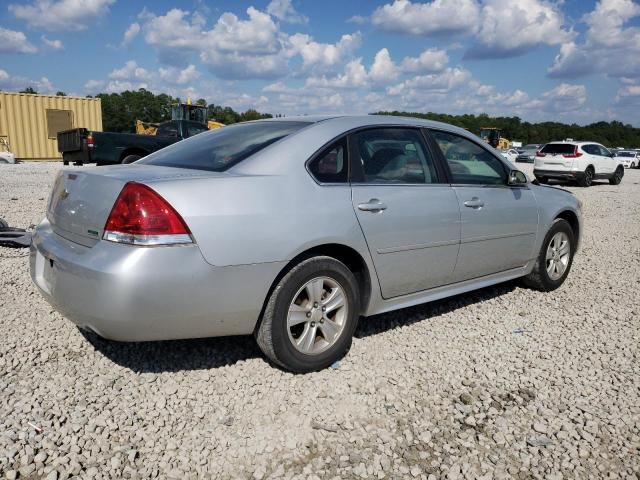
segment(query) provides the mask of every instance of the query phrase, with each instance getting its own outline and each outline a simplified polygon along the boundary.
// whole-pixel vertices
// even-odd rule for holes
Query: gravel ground
[[[292,375],[274,368],[262,358],[251,337],[133,344],[114,343],[81,333],[42,299],[29,279],[27,250],[0,250],[0,477],[37,479],[92,478],[484,478],[640,478],[640,185],[640,170],[628,171],[620,187],[601,182],[589,189],[569,188],[584,202],[585,228],[582,247],[567,281],[558,291],[543,294],[509,283],[453,298],[361,321],[350,353],[336,368],[308,375]],[[0,166],[0,215],[14,225],[28,225],[41,219],[57,163]]]

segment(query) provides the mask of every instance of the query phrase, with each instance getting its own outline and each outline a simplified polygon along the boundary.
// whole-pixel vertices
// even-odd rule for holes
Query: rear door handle
[[[386,203],[385,204],[374,198],[368,201],[370,202],[362,203],[358,204],[358,209],[362,211],[375,212],[379,212],[387,209]]]
[[[482,201],[477,197],[474,197],[470,200],[468,200],[464,202],[464,206],[471,208],[478,209],[484,206],[484,202]]]

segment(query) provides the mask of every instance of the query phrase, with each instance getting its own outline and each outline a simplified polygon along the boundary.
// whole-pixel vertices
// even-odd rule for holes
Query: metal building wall
[[[74,97],[47,95],[24,94],[8,92],[0,92],[0,137],[7,138],[12,150],[18,159],[27,160],[38,160],[57,159],[61,157],[57,149],[57,140],[48,138],[47,115],[47,109],[72,110],[72,128],[83,127],[95,131],[102,131],[101,99],[97,98]]]

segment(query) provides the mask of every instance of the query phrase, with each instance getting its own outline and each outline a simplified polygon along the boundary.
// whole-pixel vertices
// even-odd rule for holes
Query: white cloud
[[[399,73],[397,66],[393,62],[387,49],[385,48],[379,50],[375,56],[374,61],[370,69],[369,74],[370,79],[377,83],[388,83],[394,80],[398,77]]]
[[[459,67],[450,67],[439,73],[424,75],[419,75],[387,89],[388,95],[404,95],[415,90],[437,92],[446,93],[466,85],[471,81],[472,77],[471,73],[466,69]]]
[[[282,21],[294,24],[308,24],[309,18],[297,12],[292,4],[292,0],[272,0],[267,7],[267,13]]]
[[[64,45],[62,41],[58,39],[53,40],[49,39],[44,35],[42,35],[41,39],[46,48],[52,50],[62,50],[64,49]]]
[[[309,35],[297,33],[288,38],[289,50],[289,55],[293,56],[297,54],[301,56],[303,61],[303,70],[309,70],[313,68],[333,68],[339,64],[343,63],[345,59],[352,55],[353,52],[361,46],[362,40],[361,32],[356,32],[352,34],[344,34],[337,43],[333,44],[315,42]]]
[[[115,69],[109,74],[109,78],[119,80],[150,80],[152,75],[149,71],[143,68],[138,66],[137,61],[131,60],[126,62],[125,66],[119,69]]]
[[[12,76],[6,71],[0,69],[0,89],[12,91],[19,91],[24,89],[27,87],[33,87],[38,93],[45,94],[50,94],[55,93],[56,89],[52,82],[48,78],[43,76],[39,79],[33,79],[21,76]]]
[[[488,57],[513,56],[525,53],[537,45],[556,45],[572,40],[574,33],[564,27],[565,21],[559,5],[548,0],[519,0],[515,2],[511,0],[484,0],[480,17],[480,24],[476,37],[481,42],[470,49],[467,56],[476,57]]]
[[[542,100],[545,104],[544,107],[546,111],[567,112],[581,108],[586,103],[587,97],[586,87],[583,85],[577,85],[565,83],[562,83],[549,91],[545,92],[542,96]]]
[[[640,76],[640,28],[634,26],[624,27],[632,20],[640,15],[640,5],[630,0],[600,0],[592,11],[582,19],[588,28],[583,43],[569,42],[563,44],[552,65],[548,70],[549,76],[559,78],[574,78],[593,73],[604,73],[613,77],[635,77]]]
[[[105,17],[109,10],[109,6],[113,4],[116,0],[36,0],[32,3],[18,4],[10,4],[8,9],[15,17],[24,21],[31,27],[41,28],[53,31],[63,30],[78,31],[88,28],[88,24],[99,18]]]
[[[126,47],[130,45],[139,33],[141,28],[138,22],[134,22],[128,27],[123,36],[123,39],[121,43],[121,47]]]
[[[449,61],[449,58],[445,50],[434,48],[424,50],[418,57],[405,57],[401,65],[402,71],[408,73],[434,73],[439,72],[445,69]]]
[[[37,52],[37,48],[29,42],[23,32],[11,30],[0,27],[0,53],[16,53],[29,54]]]
[[[160,78],[169,84],[183,85],[198,79],[200,75],[195,66],[192,64],[184,69],[178,69],[173,67],[165,68],[160,68],[158,72]]]
[[[480,11],[478,3],[474,0],[460,0],[456,1],[444,0],[435,0],[424,3],[413,3],[409,0],[396,0],[391,4],[386,4],[376,9],[371,16],[372,24],[377,28],[384,31],[417,35],[440,35],[473,33],[477,27]]]
[[[338,75],[334,77],[328,77],[324,76],[320,77],[308,77],[305,84],[308,87],[339,88],[354,88],[367,86],[368,75],[360,57],[349,62],[345,67],[344,73]]]

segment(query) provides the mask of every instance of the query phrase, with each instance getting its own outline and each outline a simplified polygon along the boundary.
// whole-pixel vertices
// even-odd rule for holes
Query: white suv
[[[579,142],[565,141],[545,144],[536,154],[534,165],[534,175],[539,182],[546,183],[548,179],[558,179],[576,181],[580,186],[589,187],[594,179],[608,179],[610,184],[618,185],[624,175],[624,168],[619,160],[614,157],[611,152],[602,145],[591,142]]]

